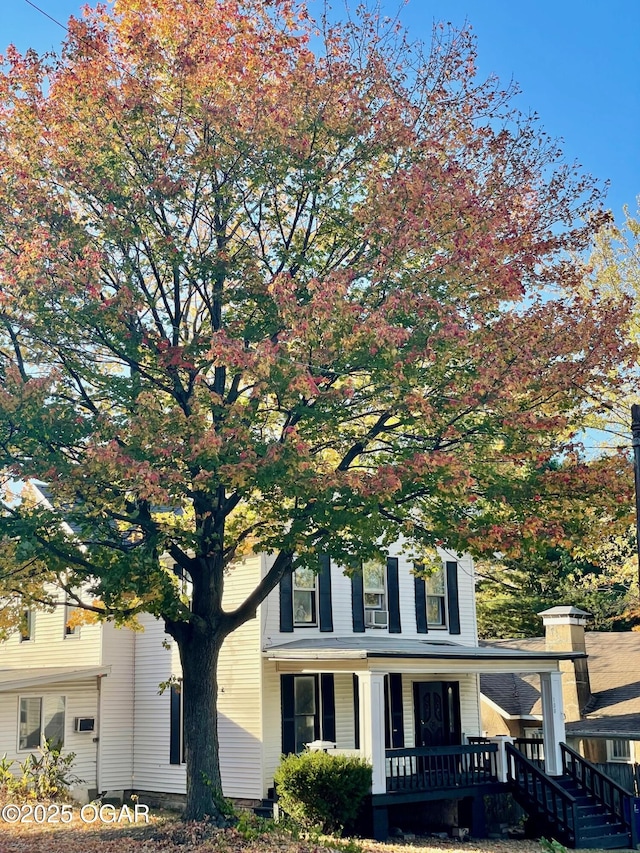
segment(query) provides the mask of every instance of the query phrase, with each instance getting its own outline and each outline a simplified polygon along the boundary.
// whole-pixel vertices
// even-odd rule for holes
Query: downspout
[[[96,679],[97,683],[97,707],[95,733],[93,740],[96,745],[96,772],[95,781],[97,794],[99,795],[102,791],[100,775],[101,777],[100,756],[100,729],[101,713],[102,691],[101,686],[103,675],[98,675]]]

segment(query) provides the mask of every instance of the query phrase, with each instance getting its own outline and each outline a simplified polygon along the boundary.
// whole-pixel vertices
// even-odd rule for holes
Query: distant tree
[[[632,465],[626,453],[613,456],[569,461],[562,464],[554,462],[549,465],[545,487],[537,496],[540,503],[553,513],[563,532],[554,538],[546,536],[528,540],[518,551],[483,558],[478,562],[477,607],[479,635],[484,638],[540,636],[542,623],[537,614],[542,610],[559,604],[576,605],[593,615],[588,627],[594,630],[627,630],[640,624],[635,606],[638,596],[637,563],[633,525],[634,502]]]
[[[36,562],[78,604],[121,622],[145,611],[162,618],[182,661],[187,769],[186,818],[221,817],[216,711],[218,654],[225,638],[247,620],[284,575],[328,553],[352,571],[403,535],[411,554],[441,543],[459,551],[516,553],[539,538],[563,539],[562,513],[553,513],[558,497],[576,489],[596,503],[610,481],[589,479],[577,465],[570,487],[544,466],[582,427],[593,400],[616,388],[618,365],[632,357],[624,338],[627,301],[579,293],[583,269],[569,259],[585,249],[602,220],[597,193],[531,120],[518,115],[496,81],[477,82],[470,34],[437,30],[429,53],[407,43],[402,33],[367,14],[345,25],[317,26],[297,0],[121,0],[71,19],[61,58],[7,51],[0,85],[0,463],[14,478],[46,480],[54,507],[6,501],[0,523],[7,556],[1,570],[5,595],[41,600],[21,573]],[[238,608],[225,612],[221,596],[234,561],[251,550],[273,555],[266,575]],[[183,599],[172,563],[192,580],[192,605]]]
[[[480,565],[477,598],[478,631],[481,638],[513,638],[541,636],[542,623],[538,613],[550,607],[562,604],[577,606],[591,614],[587,629],[603,631],[629,630],[640,624],[635,608],[637,600],[637,581],[630,569],[629,560],[622,560],[614,566],[608,563],[596,564],[575,558],[566,550],[556,547],[546,547],[535,558],[508,560]],[[629,538],[620,548],[630,556],[636,544]]]
[[[625,208],[625,221],[621,228],[611,221],[598,231],[591,252],[583,289],[587,299],[596,292],[600,297],[617,299],[624,296],[630,299],[633,314],[626,330],[630,341],[636,346],[640,343],[640,219],[633,216]],[[630,431],[631,405],[640,402],[640,372],[637,360],[632,369],[624,372],[625,382],[614,391],[604,390],[593,411],[588,424],[600,430],[605,439],[602,444],[630,447],[631,439]]]

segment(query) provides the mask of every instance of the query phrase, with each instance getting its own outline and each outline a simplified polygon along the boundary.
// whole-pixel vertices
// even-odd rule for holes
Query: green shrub
[[[372,775],[371,766],[361,759],[322,752],[306,752],[284,757],[274,776],[280,808],[304,828],[319,827],[325,832],[341,831],[347,825],[355,820],[371,788]]]
[[[567,848],[558,841],[554,839],[549,840],[544,837],[540,837],[540,849],[546,853],[568,853]]]
[[[7,758],[6,753],[0,761],[0,796],[4,799],[10,797],[22,800],[26,799],[51,800],[64,799],[68,797],[69,787],[75,783],[82,781],[70,771],[76,756],[73,752],[63,755],[59,747],[53,748],[48,741],[38,749],[39,755],[30,754],[20,763]],[[19,769],[19,774],[14,775],[12,769],[16,764]]]

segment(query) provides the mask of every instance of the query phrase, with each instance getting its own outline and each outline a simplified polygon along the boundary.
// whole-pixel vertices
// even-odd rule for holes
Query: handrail
[[[433,756],[480,754],[488,752],[497,752],[498,749],[497,744],[491,743],[487,744],[470,744],[430,747],[398,748],[386,749],[385,754],[386,758],[410,756]]]
[[[509,781],[529,802],[533,801],[546,820],[566,836],[567,840],[574,843],[578,843],[578,815],[576,798],[550,777],[545,774],[538,766],[508,742],[505,746],[507,758],[507,772]]]
[[[558,793],[570,801],[575,802],[576,798],[543,771],[533,762],[518,750],[507,743],[505,744],[507,755],[511,755],[515,757],[521,762],[527,765],[533,775],[544,780],[545,783],[557,793]]]
[[[616,789],[621,795],[632,796],[629,791],[601,770],[594,764],[582,756],[566,744],[562,743],[560,744],[563,760],[563,771],[572,776],[576,781],[580,782],[589,790],[584,782],[573,774],[567,765],[566,760],[566,754],[570,755],[576,764],[586,766],[594,776],[602,778],[611,789]]]
[[[470,744],[433,747],[395,748],[385,750],[386,768],[386,788],[388,793],[431,791],[435,789],[473,787],[494,783],[498,781],[498,744],[468,745]]]
[[[609,811],[614,818],[622,824],[631,837],[631,845],[634,849],[638,839],[633,814],[633,795],[622,786],[574,750],[561,742],[561,748],[563,772],[568,775]]]

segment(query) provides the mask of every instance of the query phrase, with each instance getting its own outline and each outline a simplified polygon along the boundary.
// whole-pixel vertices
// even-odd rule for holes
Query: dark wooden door
[[[414,689],[415,731],[416,735],[415,742],[417,747],[428,746],[445,746],[459,744],[461,739],[459,692],[459,686],[457,682],[414,682]]]

